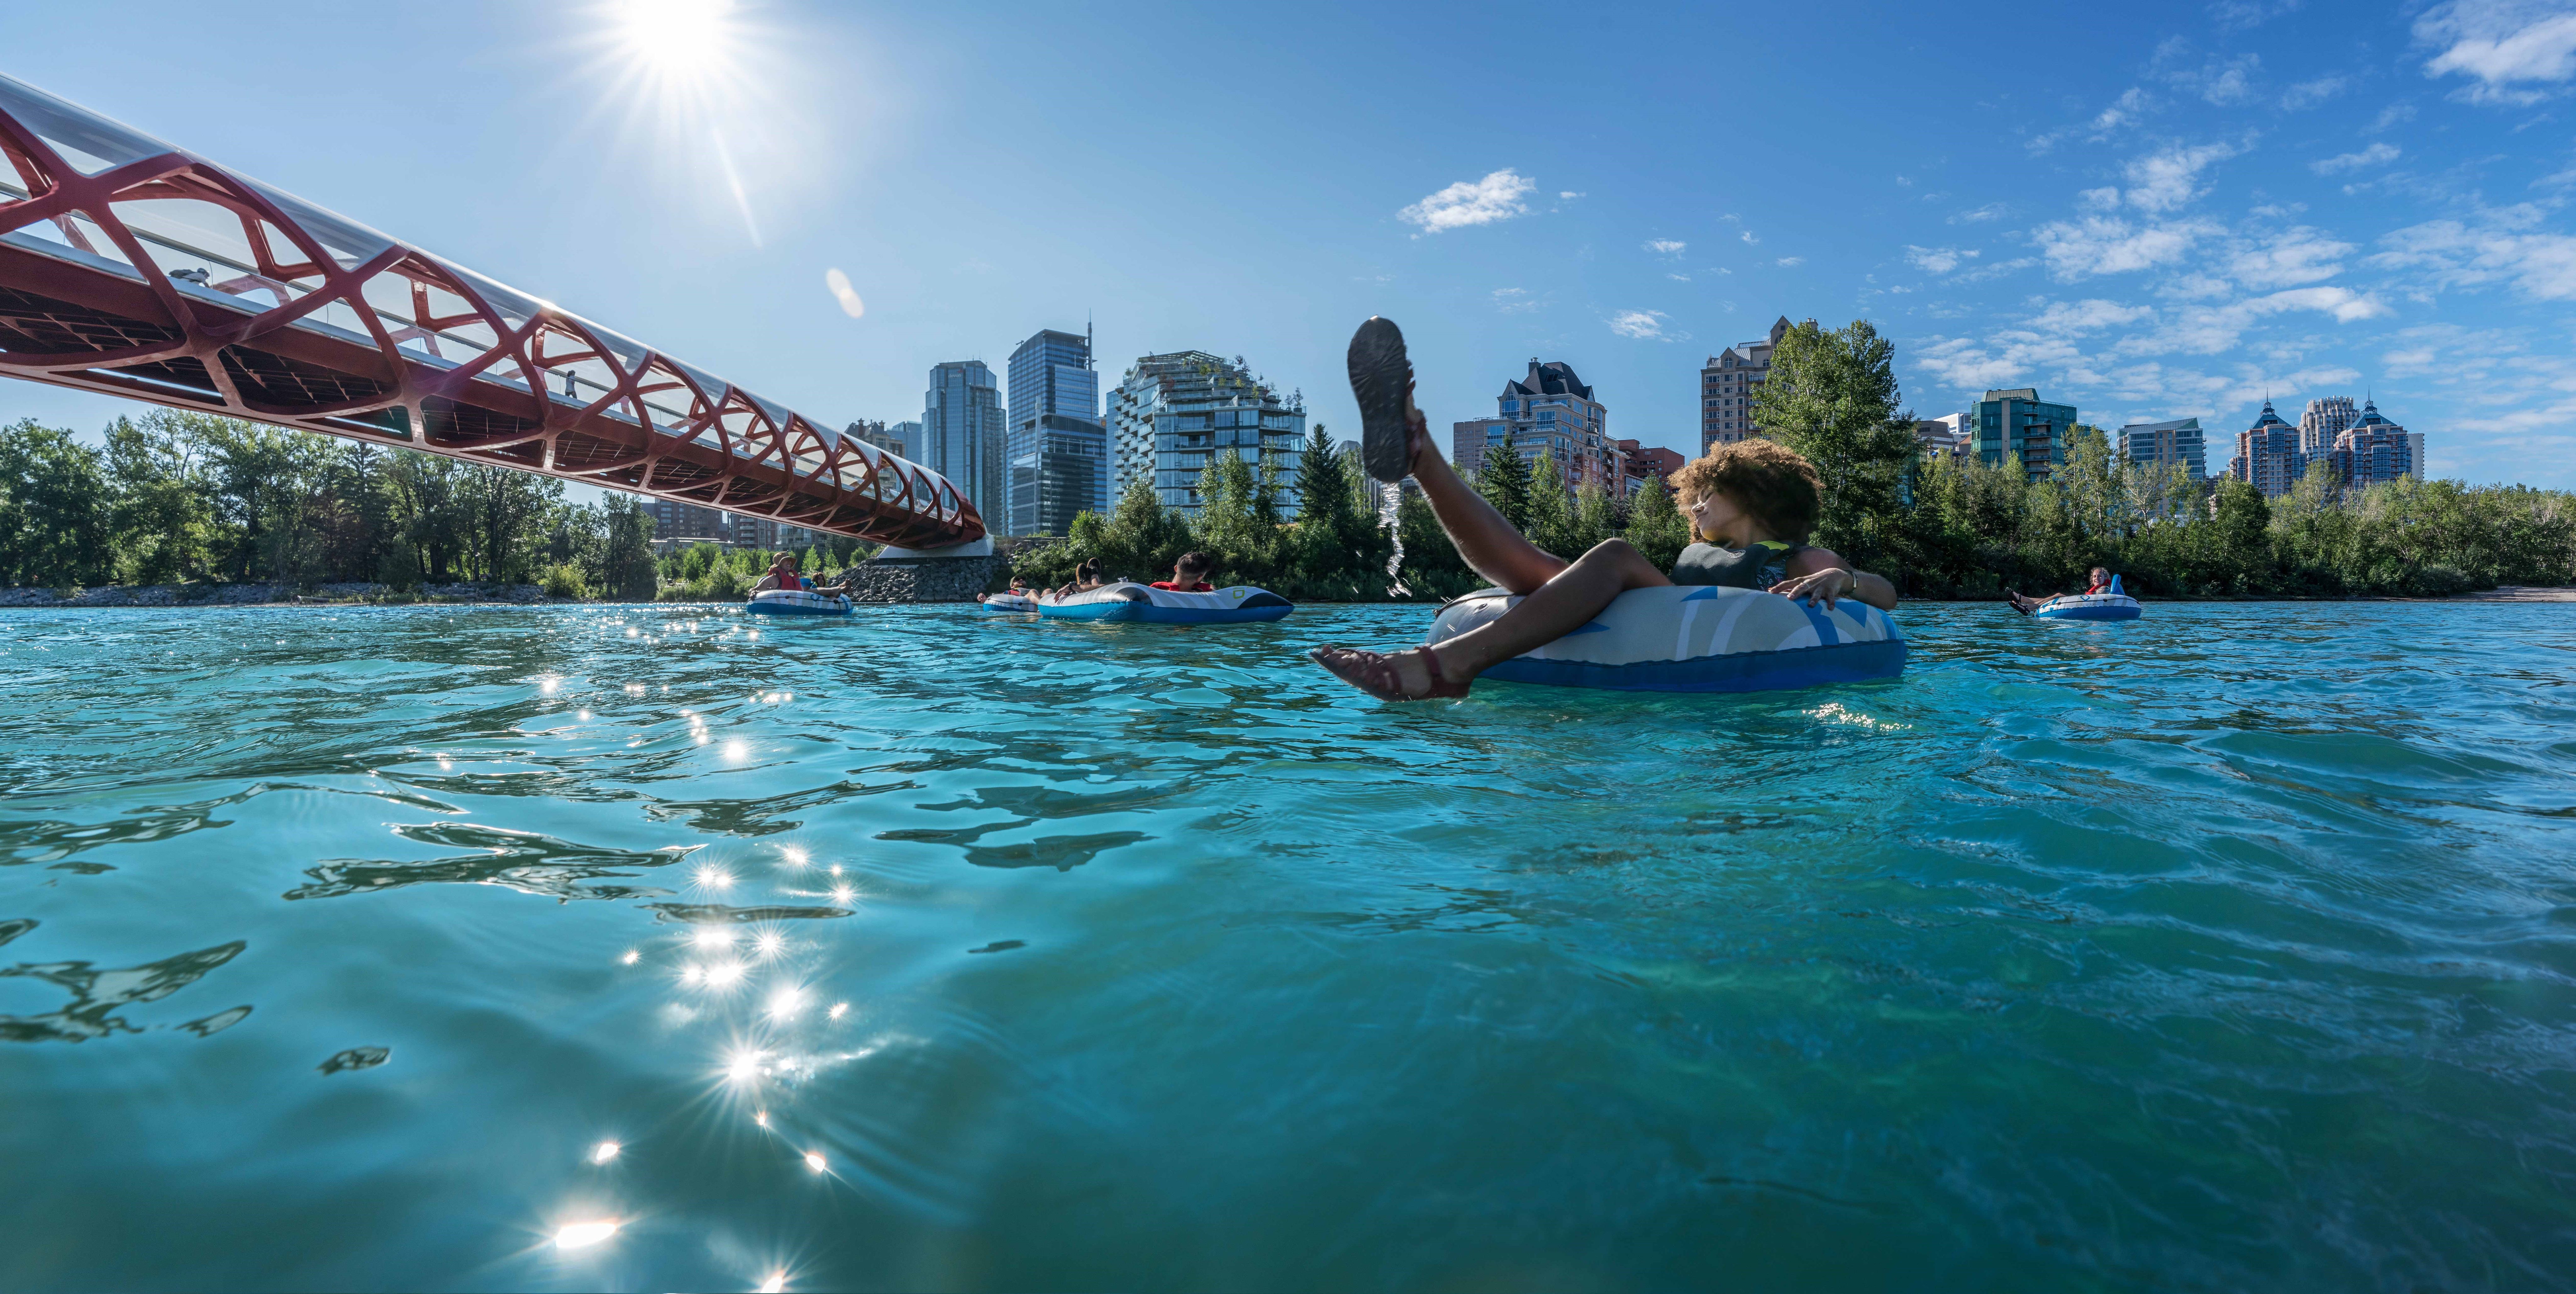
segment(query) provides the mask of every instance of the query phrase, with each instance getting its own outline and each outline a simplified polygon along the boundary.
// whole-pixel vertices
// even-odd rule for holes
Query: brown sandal
[[[1310,658],[1342,680],[1383,701],[1407,701],[1465,697],[1471,683],[1453,683],[1447,680],[1430,646],[1411,649],[1421,658],[1430,682],[1430,690],[1418,696],[1404,691],[1394,664],[1403,653],[1386,654],[1327,645],[1310,651]]]

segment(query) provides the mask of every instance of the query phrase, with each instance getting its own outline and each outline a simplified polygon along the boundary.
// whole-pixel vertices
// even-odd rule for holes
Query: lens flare
[[[849,1004],[845,1002],[839,1002],[830,1007],[827,1013],[828,1018],[835,1020],[843,1018],[849,1010]]]
[[[595,1146],[590,1155],[590,1162],[596,1165],[604,1165],[617,1158],[623,1149],[619,1142],[611,1141],[602,1141]]]
[[[827,1165],[825,1157],[818,1152],[807,1152],[803,1157],[804,1162],[810,1171],[819,1174],[826,1171]]]
[[[759,1294],[784,1294],[787,1276],[784,1270],[773,1272],[765,1278],[759,1288]]]
[[[559,1249],[568,1250],[581,1249],[597,1245],[611,1238],[623,1224],[613,1219],[569,1223],[559,1229],[555,1236],[555,1244]]]

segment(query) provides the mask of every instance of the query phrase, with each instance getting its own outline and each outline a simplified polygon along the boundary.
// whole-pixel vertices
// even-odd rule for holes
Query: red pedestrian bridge
[[[977,510],[941,475],[799,415],[587,320],[4,76],[0,83],[0,374],[516,468],[917,549],[971,542],[986,532]]]

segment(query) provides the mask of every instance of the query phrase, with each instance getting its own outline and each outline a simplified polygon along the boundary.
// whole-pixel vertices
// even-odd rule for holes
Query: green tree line
[[[541,584],[550,595],[621,599],[741,597],[766,566],[766,555],[701,544],[654,559],[651,518],[635,497],[612,491],[598,504],[569,503],[558,478],[407,450],[393,450],[200,413],[156,410],[110,424],[99,447],[26,419],[0,428],[0,585],[57,587],[209,581],[315,585],[362,581],[401,590],[456,583]],[[846,562],[865,546],[847,539],[805,561]]]
[[[2576,584],[2576,495],[2517,486],[2472,487],[2457,481],[2397,481],[2350,489],[2322,462],[2287,495],[2271,500],[2239,480],[2192,481],[2175,465],[2133,465],[2117,454],[2100,428],[2076,427],[2064,462],[2043,479],[2029,482],[2020,466],[1920,453],[1910,412],[1900,412],[1892,345],[1865,320],[1828,330],[1809,320],[1783,335],[1751,409],[1756,424],[1815,463],[1826,487],[1817,542],[1891,578],[1908,596],[1975,598],[2011,588],[2037,592],[2077,587],[2090,566],[2120,572],[2125,589],[2151,596],[2271,596],[2440,595],[2506,584]]]

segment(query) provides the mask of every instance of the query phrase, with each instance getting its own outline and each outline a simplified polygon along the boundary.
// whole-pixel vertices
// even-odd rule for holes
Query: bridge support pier
[[[963,544],[933,549],[912,549],[890,546],[852,571],[854,603],[954,602],[970,601],[987,588],[995,573],[1008,568],[1009,556],[997,553],[990,535]]]

